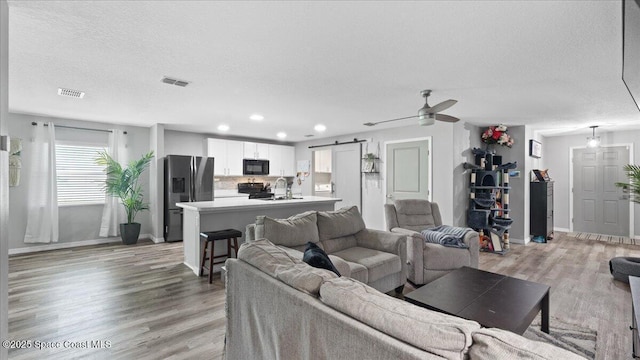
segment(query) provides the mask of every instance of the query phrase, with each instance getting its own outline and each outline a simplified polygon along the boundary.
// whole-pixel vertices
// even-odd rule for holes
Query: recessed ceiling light
[[[324,132],[326,130],[326,126],[322,124],[318,124],[314,126],[314,130],[318,132]]]
[[[265,117],[259,114],[252,114],[250,117],[251,120],[258,121],[262,121],[264,118]]]
[[[284,132],[278,132],[277,135],[278,138],[282,139],[286,138],[287,134]]]
[[[231,128],[229,126],[225,124],[222,124],[217,127],[217,129],[220,131],[227,131]]]

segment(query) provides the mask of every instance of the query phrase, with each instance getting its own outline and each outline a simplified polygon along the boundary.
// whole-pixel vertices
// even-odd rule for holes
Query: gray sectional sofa
[[[532,341],[504,330],[482,328],[478,323],[425,309],[382,293],[363,283],[348,277],[339,277],[331,271],[311,267],[284,249],[265,239],[259,239],[242,245],[237,258],[226,260],[226,333],[225,356],[226,360],[249,359],[365,359],[376,360],[459,359],[484,360],[507,359],[560,359],[565,360],[582,359],[582,357],[548,344]]]
[[[377,230],[367,229],[357,207],[353,206],[333,211],[310,211],[284,219],[275,219],[265,216],[258,216],[255,223],[247,226],[245,235],[248,242],[259,238],[267,238],[275,244],[283,246],[291,255],[301,260],[308,241],[314,243],[325,251],[341,275],[356,279],[382,292],[388,292],[392,290],[401,293],[407,278],[406,239],[404,235]]]

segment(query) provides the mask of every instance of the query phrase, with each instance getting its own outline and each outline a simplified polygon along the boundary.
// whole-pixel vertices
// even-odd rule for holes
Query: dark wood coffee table
[[[422,307],[467,319],[476,321],[484,327],[495,327],[511,331],[518,334],[523,334],[537,315],[541,310],[541,328],[543,332],[549,333],[549,286],[489,272],[467,267],[462,267],[406,295],[405,300]]]

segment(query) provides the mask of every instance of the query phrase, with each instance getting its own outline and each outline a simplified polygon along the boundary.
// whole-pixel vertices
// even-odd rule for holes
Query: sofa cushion
[[[339,237],[320,241],[324,250],[329,254],[332,254],[345,249],[352,247],[357,246],[357,238],[353,235],[346,235],[348,236]]]
[[[341,276],[340,272],[336,268],[326,253],[314,243],[308,241],[303,257],[303,261],[313,267],[318,268],[325,269],[334,272],[337,276]]]
[[[321,285],[324,281],[336,278],[336,274],[328,270],[313,267],[305,263],[300,263],[293,265],[280,265],[275,268],[276,278],[291,286],[296,289],[317,297],[319,294],[319,290]]]
[[[472,341],[472,332],[481,328],[478,323],[425,309],[386,295],[362,283],[349,278],[342,277],[324,282],[320,289],[321,300],[329,306],[391,336],[408,343],[430,353],[450,359],[464,359],[466,352]]]
[[[351,207],[347,207],[334,211],[318,211],[317,214],[318,234],[321,241],[355,234],[366,227],[356,205]]]
[[[364,266],[360,264],[353,262],[342,260],[346,262],[350,269],[350,274],[348,277],[364,283],[368,283],[368,269]],[[347,276],[344,273],[343,274],[343,276]],[[334,255],[329,255],[332,256]]]
[[[554,359],[573,360],[584,359],[583,357],[568,351],[549,344],[530,340],[509,331],[493,328],[484,328],[473,333],[473,344],[470,349],[469,354],[471,360],[521,359],[540,360],[549,360]]]
[[[276,219],[266,216],[257,216],[256,221],[255,234],[256,238],[264,238],[268,239],[277,245],[281,245],[289,247],[294,247],[305,246],[307,242],[317,243],[319,240],[317,222],[317,216],[315,211],[309,211],[284,219]]]
[[[392,274],[400,272],[402,267],[401,261],[400,257],[394,254],[380,251],[372,249],[355,246],[335,253],[333,254],[349,262],[356,263],[366,267],[368,275],[366,283],[370,283]]]
[[[260,239],[242,244],[238,252],[237,258],[248,263],[273,277],[276,277],[276,268],[281,265],[285,265],[292,266],[299,263],[303,263],[301,259],[297,259],[289,254],[266,239]]]

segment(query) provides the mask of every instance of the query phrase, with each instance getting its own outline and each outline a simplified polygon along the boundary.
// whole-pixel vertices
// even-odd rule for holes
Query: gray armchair
[[[438,205],[427,200],[411,199],[397,200],[392,204],[384,204],[387,228],[392,232],[407,235],[408,280],[417,285],[422,285],[430,282],[462,266],[478,267],[479,245],[478,232],[471,231],[466,234],[463,240],[469,247],[468,249],[454,248],[426,242],[424,236],[419,232],[425,229],[442,225],[442,220]]]

